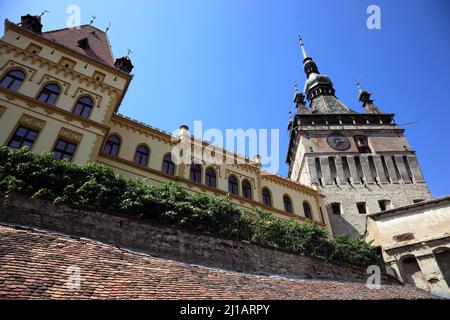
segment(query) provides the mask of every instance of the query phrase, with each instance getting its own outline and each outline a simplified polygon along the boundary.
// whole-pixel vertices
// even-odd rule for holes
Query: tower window
[[[192,164],[190,170],[190,180],[196,183],[201,183],[201,177],[202,169],[200,165],[198,164]]]
[[[50,105],[54,105],[61,91],[59,86],[53,83],[49,84],[47,84],[41,91],[38,96],[37,99],[42,102]]]
[[[245,179],[242,183],[242,189],[243,197],[247,199],[252,200],[252,189],[251,185],[249,181]]]
[[[367,212],[366,203],[364,202],[358,202],[357,205],[358,212],[361,214],[366,214]]]
[[[26,147],[31,148],[33,144],[37,137],[38,133],[37,131],[33,130],[23,126],[19,126],[15,132],[8,145],[9,147],[13,148],[18,149],[22,147]]]
[[[18,70],[12,70],[7,73],[3,78],[0,83],[0,87],[11,90],[12,91],[17,91],[20,87],[22,83],[25,79],[25,75],[22,71]]]
[[[215,170],[211,168],[207,168],[205,174],[205,182],[207,186],[214,188],[216,188],[216,174]]]
[[[78,144],[72,143],[62,139],[58,139],[58,140],[53,151],[55,160],[64,160],[71,161],[75,152],[77,145]]]
[[[381,211],[385,211],[389,209],[390,209],[390,204],[391,204],[390,200],[380,200],[378,201],[379,205]]]
[[[340,203],[334,202],[336,203],[331,203],[331,205],[332,213],[336,215],[341,215],[341,207]]]
[[[367,138],[364,136],[355,136],[354,139],[359,152],[362,153],[371,153],[371,150],[367,142]]]

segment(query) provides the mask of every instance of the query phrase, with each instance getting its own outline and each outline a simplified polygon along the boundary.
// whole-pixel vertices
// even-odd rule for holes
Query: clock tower
[[[306,51],[301,38],[299,38],[303,57],[304,70],[307,77],[304,88],[304,95],[296,89],[294,99],[297,111],[289,124],[290,140],[286,160],[289,167],[289,177],[293,180],[308,185],[315,185],[325,197],[326,207],[334,235],[347,234],[352,238],[364,234],[366,230],[366,214],[407,205],[430,199],[431,195],[422,175],[415,153],[404,135],[404,129],[398,127],[394,120],[394,114],[384,113],[375,105],[370,94],[357,83],[359,92],[358,99],[363,104],[359,113],[348,107],[336,97],[332,81],[327,75],[320,74],[316,64]],[[308,107],[305,99],[305,95],[309,103]]]

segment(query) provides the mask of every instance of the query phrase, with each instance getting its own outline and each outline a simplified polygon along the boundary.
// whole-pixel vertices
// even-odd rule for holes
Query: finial
[[[45,14],[50,12],[48,10],[44,10],[39,16],[40,19],[44,14]]]
[[[361,91],[362,93],[362,89],[358,80],[356,80],[356,85],[360,93]]]
[[[91,20],[89,24],[90,25],[94,24],[92,23],[98,18],[95,16],[91,16],[92,19]]]
[[[127,49],[127,53],[126,57],[129,58],[129,56],[132,52],[133,53],[131,49]]]
[[[299,92],[297,84],[297,82],[294,82],[294,85],[295,93]]]
[[[301,36],[299,34],[298,39],[298,40],[300,44],[303,56],[304,60],[305,59],[309,58],[309,55],[308,55],[304,46],[304,44]]]
[[[109,33],[108,32],[111,26],[111,23],[109,22],[107,27],[105,31],[105,33]]]

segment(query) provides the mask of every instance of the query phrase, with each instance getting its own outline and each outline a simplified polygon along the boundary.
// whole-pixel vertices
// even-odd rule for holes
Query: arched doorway
[[[450,248],[444,247],[433,250],[433,253],[435,257],[435,260],[441,272],[448,287],[450,288]]]
[[[401,270],[402,278],[404,283],[413,285],[419,288],[427,290],[427,284],[425,278],[415,257],[413,256],[408,256],[401,259]]]

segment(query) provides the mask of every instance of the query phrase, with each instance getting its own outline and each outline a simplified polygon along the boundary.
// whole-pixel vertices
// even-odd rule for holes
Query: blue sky
[[[400,1],[354,0],[336,1],[251,1],[224,0],[106,1],[63,0],[53,1],[0,1],[0,18],[17,22],[24,13],[39,14],[44,8],[51,12],[43,17],[44,31],[65,27],[68,15],[65,10],[73,3],[81,8],[82,23],[88,23],[92,14],[96,16],[95,26],[104,30],[111,21],[110,40],[116,57],[124,55],[127,48],[131,48],[134,66],[134,79],[120,109],[121,113],[168,131],[174,131],[181,123],[192,127],[195,120],[202,120],[204,128],[255,128],[280,129],[280,159],[282,163],[279,173],[285,175],[287,171],[284,161],[288,140],[287,128],[289,107],[293,107],[293,83],[297,81],[301,89],[305,80],[297,37],[298,33],[302,35],[309,53],[315,59],[321,72],[329,75],[334,83],[337,96],[352,109],[361,111],[354,79],[359,78],[364,88],[372,92],[377,105],[385,112],[395,113],[398,124],[414,121],[419,123],[405,126],[407,136],[416,152],[426,179],[434,196],[449,194],[450,131],[448,126],[450,118],[450,1]],[[369,30],[366,26],[367,8],[371,3],[381,7],[381,30]]]

